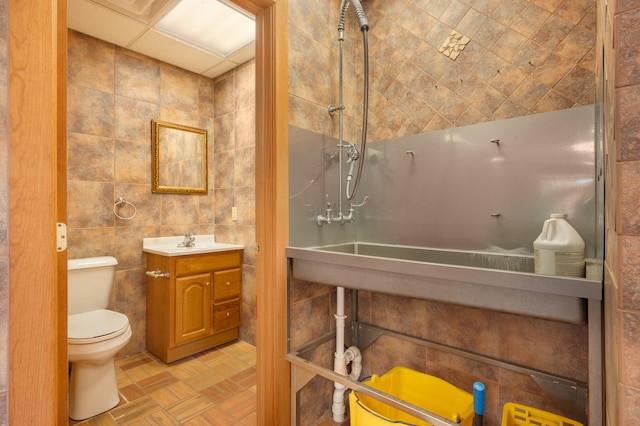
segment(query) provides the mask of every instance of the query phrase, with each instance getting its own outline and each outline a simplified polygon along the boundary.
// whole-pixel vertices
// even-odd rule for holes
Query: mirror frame
[[[207,130],[151,119],[151,149],[152,159],[151,164],[152,186],[152,193],[192,194],[207,194],[208,190],[207,144]],[[160,184],[160,133],[163,128],[176,130],[193,133],[201,137],[202,147],[202,174],[203,180],[202,185],[198,187],[164,186]]]

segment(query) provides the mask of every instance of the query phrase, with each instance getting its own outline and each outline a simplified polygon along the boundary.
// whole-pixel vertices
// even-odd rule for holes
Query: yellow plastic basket
[[[505,403],[503,410],[502,426],[583,426],[582,423],[557,415],[538,409],[512,403]]]
[[[373,375],[371,379],[362,383],[452,421],[457,422],[465,426],[472,426],[473,420],[473,395],[468,393],[439,378],[412,370],[406,367],[396,367],[381,376]],[[431,426],[431,424],[358,392],[354,391],[349,394],[351,426],[380,426],[400,423],[423,426]]]

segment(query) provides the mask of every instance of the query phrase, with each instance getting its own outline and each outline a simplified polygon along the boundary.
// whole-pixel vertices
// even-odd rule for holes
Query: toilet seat
[[[68,316],[68,343],[72,345],[78,345],[95,343],[111,339],[121,335],[129,329],[129,322],[126,315],[116,312],[104,309],[100,309],[92,311],[85,312]]]

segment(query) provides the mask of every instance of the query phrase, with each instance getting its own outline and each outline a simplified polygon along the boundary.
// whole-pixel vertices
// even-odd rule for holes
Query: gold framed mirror
[[[152,176],[152,193],[194,194],[206,194],[208,189],[207,168],[207,131],[205,130],[157,120],[151,120]]]

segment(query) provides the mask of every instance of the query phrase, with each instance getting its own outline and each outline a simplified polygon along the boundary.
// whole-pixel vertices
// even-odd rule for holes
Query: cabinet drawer
[[[241,272],[239,268],[214,272],[214,299],[215,303],[231,299],[234,299],[239,297],[241,290]]]
[[[241,322],[241,318],[240,301],[216,305],[214,305],[214,323],[213,327],[215,332],[220,331],[239,326]]]
[[[242,261],[242,250],[233,251],[204,254],[200,254],[180,257],[176,259],[175,264],[176,276],[192,275],[197,273],[208,272],[216,270],[232,268],[240,266]]]

